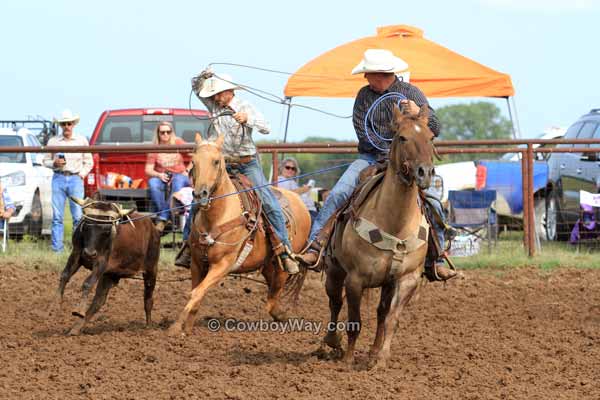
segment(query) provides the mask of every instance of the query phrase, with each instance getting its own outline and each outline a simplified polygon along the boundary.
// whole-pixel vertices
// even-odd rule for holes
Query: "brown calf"
[[[80,318],[70,330],[69,335],[78,335],[89,320],[105,303],[109,290],[118,283],[121,278],[129,278],[142,271],[144,280],[144,305],[147,325],[151,324],[151,312],[153,304],[153,293],[156,281],[157,267],[160,251],[160,235],[149,218],[138,219],[140,214],[121,209],[118,204],[87,199],[85,201],[73,198],[83,209],[82,221],[76,226],[72,238],[73,249],[61,275],[58,290],[61,302],[66,284],[82,265],[91,272],[82,285],[82,295],[81,304],[71,313]],[[97,283],[94,299],[88,307],[88,294]]]

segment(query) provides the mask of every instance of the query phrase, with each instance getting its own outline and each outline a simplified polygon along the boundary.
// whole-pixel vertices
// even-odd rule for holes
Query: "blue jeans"
[[[313,223],[309,237],[309,241],[313,241],[317,236],[327,221],[335,212],[339,208],[347,201],[358,184],[360,171],[376,162],[376,156],[369,154],[360,154],[358,159],[351,164],[340,178],[331,190],[327,198]]]
[[[425,205],[426,211],[432,224],[432,228],[437,237],[440,248],[443,251],[445,247],[445,240],[444,233],[445,227],[438,222],[438,219],[433,217],[432,214],[434,212],[438,214],[443,222],[447,225],[447,220],[446,215],[443,209],[441,202],[428,196],[426,199]]]
[[[55,173],[52,178],[52,202],[53,214],[51,230],[51,247],[54,252],[61,252],[65,249],[63,245],[64,227],[63,223],[65,204],[68,196],[73,196],[83,200],[84,194],[84,188],[83,181],[80,176],[76,175],[67,176]],[[82,209],[78,204],[69,199],[69,203],[74,229],[81,218],[82,214]]]
[[[285,223],[285,219],[279,203],[268,185],[256,190],[256,192],[262,202],[262,206],[269,222],[273,227],[276,235],[282,243],[291,249],[291,245]],[[248,163],[240,164],[239,172],[246,176],[250,180],[254,186],[261,186],[270,183],[266,180],[261,167],[257,160],[254,159]],[[184,242],[189,237],[190,229],[192,222],[192,218],[195,213],[194,206],[189,214],[184,227],[183,238]]]
[[[148,185],[150,193],[150,197],[158,213],[158,219],[165,221],[169,220],[170,216],[170,201],[172,197],[172,194],[177,192],[183,188],[189,186],[189,178],[182,174],[173,174],[169,183],[165,183],[159,177],[151,177],[148,181]],[[167,197],[166,192],[170,185],[169,194]]]

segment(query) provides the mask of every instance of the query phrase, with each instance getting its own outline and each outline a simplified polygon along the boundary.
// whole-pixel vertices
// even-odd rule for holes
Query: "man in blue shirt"
[[[0,201],[0,219],[4,219],[6,220],[10,219],[15,212],[16,208],[9,195],[6,189],[2,187],[0,182],[0,190],[2,194]]]

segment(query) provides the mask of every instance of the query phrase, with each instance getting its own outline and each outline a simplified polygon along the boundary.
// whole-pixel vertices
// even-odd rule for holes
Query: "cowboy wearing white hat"
[[[66,199],[71,196],[78,198],[84,198],[84,189],[83,180],[91,170],[93,166],[93,159],[91,153],[47,153],[44,158],[44,165],[53,169],[52,188],[52,198],[53,216],[51,234],[51,244],[53,252],[63,252],[63,228],[64,210]],[[48,142],[47,146],[74,146],[89,147],[88,139],[83,136],[74,134],[73,129],[80,119],[79,115],[75,114],[70,109],[65,109],[54,121],[58,123],[62,130],[62,134],[52,137]],[[74,227],[82,216],[81,206],[71,200],[70,207]]]
[[[55,117],[54,120],[55,123],[62,124],[69,122],[72,122],[74,125],[78,123],[80,119],[79,115],[75,114],[69,109],[64,109],[66,110],[63,110],[60,117]]]
[[[373,164],[379,159],[386,157],[386,152],[381,150],[388,144],[375,136],[370,132],[364,132],[365,126],[364,122],[368,112],[375,101],[385,94],[394,92],[406,97],[401,102],[406,112],[417,116],[421,107],[429,107],[429,126],[435,136],[439,136],[439,123],[434,111],[429,105],[425,95],[415,86],[409,83],[409,67],[407,63],[387,49],[369,49],[365,51],[362,59],[350,73],[355,74],[363,74],[369,84],[360,89],[355,100],[353,112],[353,123],[358,139],[359,158],[351,164],[330,192],[319,213],[313,223],[309,238],[309,247],[307,252],[301,256],[301,261],[312,267],[319,259],[318,255],[322,245],[327,239],[329,234],[325,232],[321,233],[327,221],[345,202],[351,195],[358,182],[360,171]],[[384,135],[388,132],[389,118],[392,114],[391,109],[395,104],[394,100],[382,103],[369,114],[371,125],[380,134]],[[456,272],[442,265],[437,265],[437,274],[443,280],[449,279],[456,275]],[[440,243],[443,249],[443,227],[440,227],[442,239]],[[433,205],[439,213],[437,209],[440,204]],[[373,142],[379,145],[374,147]]]
[[[363,58],[359,63],[352,71],[352,75],[377,72],[380,73],[393,73],[405,82],[409,82],[410,73],[408,64],[400,58],[393,55],[391,51],[383,49],[370,49],[365,51]]]
[[[261,187],[255,191],[260,198],[267,217],[275,232],[275,237],[271,237],[274,253],[279,256],[287,272],[291,274],[298,273],[299,269],[297,262],[290,257],[292,247],[289,239],[284,216],[278,201],[269,187],[261,166],[256,157],[257,150],[251,135],[254,129],[263,134],[270,133],[269,125],[260,112],[248,102],[240,99],[236,96],[234,90],[239,88],[229,75],[213,73],[210,69],[206,69],[192,79],[192,88],[196,95],[205,105],[210,112],[216,132],[209,132],[208,137],[219,135],[224,135],[223,153],[229,170],[231,164],[235,164],[235,169],[246,176],[254,186]],[[191,260],[189,248],[184,247],[175,261],[176,265],[188,268]],[[186,222],[186,226],[191,226],[192,212]]]
[[[225,73],[217,75],[219,76],[214,75],[204,81],[202,87],[198,93],[198,96],[202,98],[209,98],[217,94],[227,90],[234,90],[239,88],[236,84],[232,82],[232,77]]]

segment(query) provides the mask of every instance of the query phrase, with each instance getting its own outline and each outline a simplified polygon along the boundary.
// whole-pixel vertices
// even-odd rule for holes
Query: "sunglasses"
[[[162,134],[171,134],[172,131],[170,130],[160,130],[159,133]]]
[[[294,166],[287,165],[283,167],[288,170],[292,170],[295,171],[296,169],[296,167]]]
[[[72,122],[61,122],[59,125],[62,127],[67,126],[71,126],[75,124]]]

